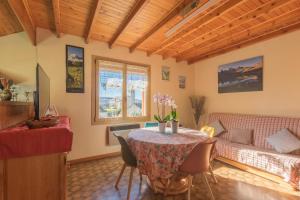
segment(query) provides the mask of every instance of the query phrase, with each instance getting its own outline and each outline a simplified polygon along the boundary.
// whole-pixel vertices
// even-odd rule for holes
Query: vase
[[[12,97],[12,94],[10,90],[8,89],[4,89],[0,94],[0,99],[3,101],[10,101]]]
[[[166,123],[159,123],[159,132],[161,133],[165,133],[166,127]]]
[[[172,121],[171,123],[172,133],[178,133],[178,128],[179,124],[178,121]]]

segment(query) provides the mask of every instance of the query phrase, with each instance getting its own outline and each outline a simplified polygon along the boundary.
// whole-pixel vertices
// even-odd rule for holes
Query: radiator
[[[109,126],[107,127],[106,144],[109,146],[119,145],[119,143],[117,139],[113,134],[115,133],[125,138],[126,139],[131,130],[135,129],[139,129],[140,128],[140,124],[126,124],[122,125],[117,125]]]

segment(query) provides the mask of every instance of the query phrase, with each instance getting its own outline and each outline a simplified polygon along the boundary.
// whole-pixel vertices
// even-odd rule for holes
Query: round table
[[[136,157],[138,162],[138,168],[142,174],[147,175],[149,184],[155,192],[159,192],[163,193],[165,190],[165,186],[169,178],[171,178],[176,173],[191,151],[198,143],[207,139],[206,135],[198,131],[190,129],[180,128],[177,134],[167,134],[171,131],[168,128],[166,134],[159,133],[158,128],[143,128],[141,129],[137,129],[129,133],[128,140],[129,145]],[[187,191],[188,185],[185,177],[171,183],[168,188],[168,194],[179,194]]]

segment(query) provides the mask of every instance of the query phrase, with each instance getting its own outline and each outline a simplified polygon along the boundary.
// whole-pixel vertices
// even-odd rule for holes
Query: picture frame
[[[179,85],[180,90],[181,89],[185,89],[186,87],[186,77],[184,76],[180,76],[178,77]]]
[[[170,68],[166,66],[162,66],[161,74],[162,76],[162,80],[164,80],[169,81],[170,79]]]
[[[70,45],[66,45],[66,92],[69,93],[84,93],[84,48],[76,46]]]
[[[244,92],[259,91],[263,91],[263,56],[254,57],[234,62],[222,65],[219,66],[218,71],[218,93],[229,93]]]

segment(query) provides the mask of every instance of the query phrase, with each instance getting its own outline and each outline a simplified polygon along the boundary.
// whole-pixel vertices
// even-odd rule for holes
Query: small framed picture
[[[179,76],[178,80],[179,78],[179,88],[181,89],[185,89],[186,85],[186,77],[184,76]]]
[[[66,92],[69,93],[84,93],[84,48],[68,45],[66,45]]]
[[[162,80],[166,80],[169,81],[170,79],[170,68],[165,66],[162,67],[162,73],[161,71],[162,75]]]

